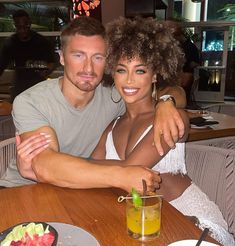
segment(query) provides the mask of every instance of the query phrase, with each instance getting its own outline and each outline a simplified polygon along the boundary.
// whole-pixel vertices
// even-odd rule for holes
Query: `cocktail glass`
[[[162,198],[154,193],[150,193],[143,197],[142,196],[143,204],[139,206],[134,205],[130,195],[128,200],[127,198],[126,201],[127,203],[126,210],[127,230],[130,237],[137,239],[142,241],[151,240],[157,237],[159,237],[160,233],[161,221],[161,216]]]

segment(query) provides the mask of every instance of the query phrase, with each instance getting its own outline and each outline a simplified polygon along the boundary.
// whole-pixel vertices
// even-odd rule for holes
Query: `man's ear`
[[[64,57],[62,49],[59,53],[60,57],[60,63],[63,67],[64,65]]]

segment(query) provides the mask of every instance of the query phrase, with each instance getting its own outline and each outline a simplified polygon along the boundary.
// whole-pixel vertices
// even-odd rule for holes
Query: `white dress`
[[[226,222],[223,217],[221,212],[218,207],[215,203],[209,200],[208,196],[204,193],[192,182],[191,185],[185,190],[181,196],[174,200],[170,202],[173,206],[185,215],[190,216],[196,216],[200,223],[199,227],[203,230],[205,227],[210,228],[211,236],[221,243],[226,246],[234,246],[234,240],[232,235],[228,231],[228,227]],[[177,143],[176,148],[169,151],[152,169],[160,172],[161,173],[186,174],[185,155],[185,143]],[[112,130],[108,134],[106,141],[106,159],[113,159],[120,160],[113,141]],[[152,125],[144,131],[134,147],[138,144],[151,129]],[[114,128],[119,118],[117,118],[113,125],[112,129]]]

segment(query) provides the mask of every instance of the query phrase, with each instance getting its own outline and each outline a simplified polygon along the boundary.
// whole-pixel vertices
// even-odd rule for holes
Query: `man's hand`
[[[36,134],[21,142],[20,136],[17,133],[16,136],[17,158],[17,166],[20,173],[24,178],[32,179],[33,180],[37,180],[37,179],[32,168],[32,159],[46,148],[48,147],[50,140],[46,134],[40,133],[41,134]]]
[[[164,153],[161,143],[161,138],[163,137],[165,141],[169,146],[170,148],[174,148],[176,143],[179,139],[183,137],[185,130],[185,126],[183,121],[179,113],[176,108],[171,101],[168,101],[164,102],[159,102],[156,107],[156,110],[154,122],[154,143],[158,151],[161,156],[165,154]]]
[[[127,166],[123,168],[122,167],[121,173],[118,173],[119,178],[119,182],[118,187],[123,189],[127,191],[127,192],[131,192],[132,188],[134,188],[139,191],[143,191],[143,184],[142,180],[145,180],[147,185],[147,190],[150,191],[154,191],[160,187],[161,179],[159,172],[155,171],[152,170],[145,167],[137,166]]]

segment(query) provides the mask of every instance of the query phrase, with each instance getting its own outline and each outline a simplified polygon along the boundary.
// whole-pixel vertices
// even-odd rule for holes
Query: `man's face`
[[[76,35],[68,38],[66,45],[63,49],[61,53],[60,60],[61,64],[64,65],[64,81],[69,82],[76,86],[79,90],[86,92],[94,91],[101,81],[103,74],[105,65],[106,47],[105,41],[102,37],[97,35],[91,36]]]
[[[14,19],[14,23],[16,30],[16,32],[18,36],[21,41],[25,41],[29,40],[30,36],[30,32],[31,22],[29,18],[24,16],[22,17],[18,17]]]

